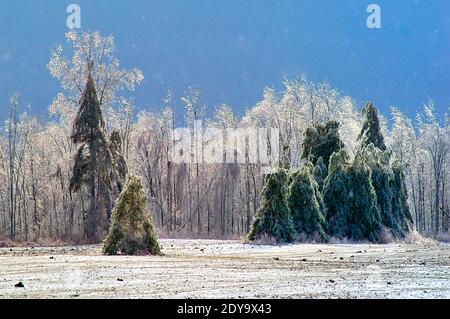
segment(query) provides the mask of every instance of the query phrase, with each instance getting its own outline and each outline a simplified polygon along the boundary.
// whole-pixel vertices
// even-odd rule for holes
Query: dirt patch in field
[[[102,255],[100,246],[30,247],[0,248],[0,298],[450,298],[450,245],[408,245],[404,244],[376,245],[317,245],[259,246],[245,245],[235,241],[193,240],[161,240],[164,256],[135,257]],[[24,287],[14,287],[21,282]]]

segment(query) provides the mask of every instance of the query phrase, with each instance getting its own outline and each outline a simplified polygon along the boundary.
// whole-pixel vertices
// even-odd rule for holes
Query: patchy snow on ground
[[[282,246],[257,246],[243,244],[237,241],[195,240],[161,240],[164,256],[102,256],[101,246],[89,246],[4,248],[0,248],[0,298],[450,298],[450,245],[432,245],[391,244],[387,245],[351,244],[318,245],[308,244]],[[24,288],[14,287],[18,282],[23,282]]]

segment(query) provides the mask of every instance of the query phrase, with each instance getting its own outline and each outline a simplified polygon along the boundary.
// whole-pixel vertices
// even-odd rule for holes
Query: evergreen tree
[[[381,218],[377,203],[376,193],[372,185],[370,168],[364,162],[356,158],[352,165],[348,162],[349,157],[345,150],[341,150],[340,152],[333,154],[330,160],[329,174],[325,182],[324,191],[324,200],[327,211],[326,217],[328,226],[329,234],[339,238],[347,238],[355,240],[368,240],[374,242],[379,240],[381,228]]]
[[[253,223],[252,228],[248,237],[250,241],[269,239],[274,239],[277,243],[290,242],[295,238],[295,231],[291,215],[288,208],[286,200],[288,177],[286,170],[280,168],[278,171],[268,176],[262,195],[263,199],[262,207],[258,210]]]
[[[317,183],[318,183],[320,191],[321,190],[322,191],[324,184],[324,182],[328,174],[328,170],[324,163],[323,158],[321,157],[319,157],[315,167],[314,168],[314,178]]]
[[[296,232],[302,237],[307,240],[327,241],[328,237],[326,233],[326,222],[322,213],[324,209],[323,199],[319,189],[319,186],[312,176],[312,172],[314,168],[309,162],[306,166],[292,174],[291,181],[288,192],[288,205],[293,221]]]
[[[335,121],[330,121],[325,126],[318,124],[307,129],[304,135],[304,140],[302,146],[302,158],[311,161],[315,166],[321,156],[326,167],[328,167],[330,157],[335,152],[337,152],[344,147],[344,145],[340,138],[339,129],[340,124]]]
[[[90,196],[90,208],[86,218],[86,235],[88,240],[94,243],[99,241],[98,227],[101,221],[100,201],[102,196],[104,202],[108,202],[110,186],[110,174],[112,166],[112,161],[105,133],[105,125],[91,72],[92,68],[92,62],[87,65],[89,70],[87,82],[80,101],[80,108],[74,122],[73,131],[71,138],[74,144],[81,144],[76,156],[70,186],[71,190],[76,192],[80,190],[83,184],[88,185]]]
[[[394,237],[404,237],[409,230],[408,221],[412,221],[407,202],[407,195],[402,166],[395,164],[391,165],[391,151],[382,151],[371,144],[358,152],[357,157],[365,162],[370,168],[372,172],[372,181],[377,197],[377,203],[381,216],[383,226],[387,228]]]
[[[137,176],[129,176],[125,186],[117,201],[113,211],[112,220],[112,224],[108,235],[105,240],[104,249],[104,253],[108,255],[125,254],[125,255],[148,254],[157,255],[161,254],[156,232],[151,216],[147,209],[147,199],[141,181]]]
[[[397,214],[398,226],[397,231],[399,236],[404,237],[410,230],[410,224],[413,223],[413,220],[408,203],[408,196],[406,183],[405,178],[404,168],[399,162],[395,162],[392,168],[394,176],[392,185],[393,191],[393,209]]]
[[[358,141],[362,141],[361,142],[362,147],[369,146],[367,145],[372,144],[376,147],[383,151],[386,150],[386,146],[384,140],[381,130],[379,118],[377,109],[372,102],[368,102],[365,107],[363,111],[364,117],[364,121],[362,129],[360,134],[358,137]]]

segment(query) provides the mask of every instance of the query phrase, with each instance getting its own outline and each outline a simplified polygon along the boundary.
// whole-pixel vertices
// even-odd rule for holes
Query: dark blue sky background
[[[196,84],[204,89],[206,102],[210,109],[222,102],[229,104],[240,114],[260,100],[265,86],[281,88],[283,77],[305,76],[314,81],[326,80],[344,93],[356,98],[359,104],[371,98],[385,113],[393,104],[412,116],[430,97],[436,101],[438,112],[444,113],[450,103],[450,0],[346,0],[111,0],[107,1],[0,0],[0,119],[6,118],[8,98],[12,92],[21,92],[24,104],[31,103],[32,113],[46,115],[48,106],[60,89],[59,82],[51,77],[46,67],[52,49],[65,41],[67,4],[78,3],[82,11],[82,30],[115,35],[117,49],[116,54],[123,67],[137,67],[143,70],[146,80],[134,93],[138,107],[142,109],[158,107],[168,87],[173,89],[178,98],[189,84]],[[366,8],[369,3],[378,3],[382,9],[382,30],[371,30],[366,27]]]

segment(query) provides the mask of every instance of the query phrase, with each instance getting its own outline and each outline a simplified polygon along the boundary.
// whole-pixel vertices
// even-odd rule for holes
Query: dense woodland
[[[367,163],[371,161],[361,149],[366,140],[361,136],[368,114],[366,105],[359,105],[351,98],[343,95],[327,83],[312,83],[303,79],[285,80],[283,92],[266,87],[260,102],[250,108],[240,118],[228,105],[218,105],[208,112],[214,115],[206,119],[207,107],[202,101],[202,90],[197,87],[190,87],[178,97],[170,91],[162,101],[160,112],[136,111],[131,95],[145,77],[139,69],[122,69],[114,55],[114,39],[94,33],[79,34],[71,32],[66,35],[73,50],[66,53],[60,46],[52,52],[48,67],[52,76],[61,83],[61,93],[57,95],[49,109],[51,121],[45,122],[29,115],[16,94],[11,97],[8,107],[10,111],[0,135],[0,239],[18,241],[64,241],[83,242],[89,239],[97,240],[106,236],[114,204],[119,197],[127,173],[141,177],[152,218],[162,236],[198,238],[237,238],[248,234],[262,202],[263,189],[270,187],[271,177],[267,181],[261,164],[177,164],[170,161],[171,133],[177,122],[174,109],[181,103],[185,108],[185,127],[193,128],[195,120],[204,119],[204,128],[277,128],[280,132],[281,159],[279,165],[296,173],[292,177],[295,181],[289,190],[277,189],[299,197],[304,186],[311,192],[311,174],[316,177],[314,182],[324,191],[325,182],[320,179],[321,169],[339,176],[339,167],[350,167],[348,163]],[[370,170],[361,174],[376,174],[376,163],[383,162],[383,154],[389,153],[390,168],[395,179],[397,166],[404,174],[403,180],[408,195],[404,200],[410,211],[414,228],[423,234],[435,236],[448,233],[450,216],[450,138],[449,117],[436,114],[433,101],[425,101],[423,109],[414,119],[410,119],[397,108],[392,108],[390,114],[378,115],[384,144]],[[343,150],[321,158],[314,158],[314,135],[331,128],[338,131]],[[97,132],[84,133],[82,107],[90,84],[101,111],[95,113]],[[91,165],[94,155],[99,158],[99,166]],[[332,188],[322,199],[330,202]],[[90,126],[91,116],[83,118]],[[384,194],[373,194],[377,199]],[[295,203],[289,209],[296,211]],[[98,187],[90,187],[94,182]]]

